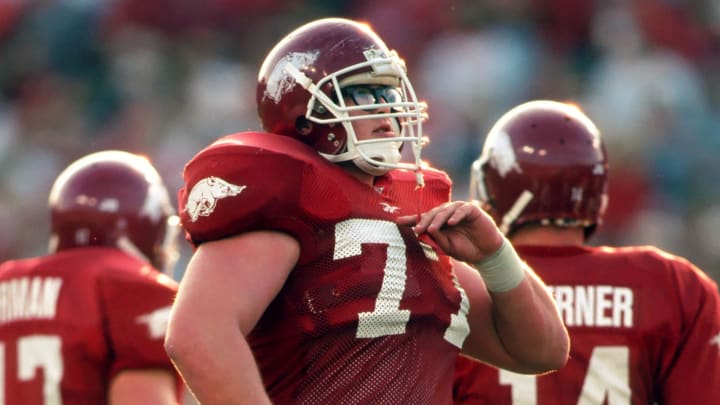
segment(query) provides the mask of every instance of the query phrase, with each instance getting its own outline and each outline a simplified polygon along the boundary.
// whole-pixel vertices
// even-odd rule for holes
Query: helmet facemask
[[[422,135],[422,123],[427,119],[426,104],[418,101],[413,88],[405,72],[405,64],[394,51],[387,54],[376,49],[371,49],[364,52],[367,61],[353,65],[329,74],[315,83],[290,62],[285,65],[285,71],[307,90],[311,95],[306,108],[305,118],[312,123],[332,127],[340,123],[346,134],[344,147],[336,154],[320,153],[323,157],[332,162],[351,161],[362,170],[372,175],[381,175],[392,169],[398,168],[412,170],[418,172],[421,168],[421,149],[428,142]],[[383,85],[396,87],[401,96],[396,102],[376,100],[376,104],[354,105],[346,105],[342,92],[343,88],[355,85]],[[390,117],[394,137],[359,140],[352,125],[354,121],[383,118]],[[410,146],[413,157],[412,162],[402,162],[400,150],[407,142]],[[365,114],[351,116],[350,112],[365,111]],[[327,134],[328,140],[335,136],[331,131]],[[322,89],[330,89],[331,95],[326,94]],[[389,112],[379,112],[380,108]]]

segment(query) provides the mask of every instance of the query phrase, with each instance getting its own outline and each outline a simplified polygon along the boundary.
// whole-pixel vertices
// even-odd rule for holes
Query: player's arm
[[[503,368],[522,373],[540,373],[561,368],[566,363],[569,349],[569,337],[555,305],[544,284],[525,263],[518,258],[512,246],[499,231],[492,220],[475,202],[451,202],[434,208],[420,216],[408,216],[397,218],[400,224],[413,225],[416,234],[426,233],[449,255],[460,261],[474,263],[473,267],[462,263],[456,263],[456,273],[470,300],[469,320],[471,332],[462,349],[465,353]]]
[[[251,350],[245,337],[249,334],[267,307],[282,287],[288,275],[298,260],[300,249],[298,242],[287,234],[268,231],[256,231],[200,245],[189,263],[173,308],[165,344],[166,350],[188,386],[198,400],[204,405],[223,404],[270,404]]]
[[[468,318],[471,332],[463,348],[463,352],[474,357],[501,368],[520,373],[540,373],[561,368],[566,362],[569,343],[564,327],[558,316],[554,301],[546,289],[544,284],[529,267],[525,269],[526,274],[523,280],[517,286],[506,292],[489,292],[477,270],[466,263],[457,263],[455,269],[461,285],[466,292],[470,301],[470,308]]]
[[[110,383],[108,398],[108,405],[175,405],[178,403],[177,398],[177,383],[175,374],[169,370],[165,369],[149,369],[145,370],[126,370],[121,372],[114,377]]]
[[[720,403],[720,384],[708,382],[720,382],[720,295],[716,284],[699,269],[683,259],[679,261],[671,264],[677,266],[682,262],[690,271],[684,268],[675,273],[677,284],[677,305],[682,315],[681,319],[672,319],[679,326],[674,336],[668,338],[672,343],[659,360],[661,372],[655,384],[660,390],[660,403],[670,405],[681,405],[691,403],[700,403],[715,404]]]

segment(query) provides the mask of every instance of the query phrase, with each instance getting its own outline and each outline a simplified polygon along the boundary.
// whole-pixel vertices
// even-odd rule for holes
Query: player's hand
[[[437,245],[447,254],[457,259],[471,263],[477,263],[496,252],[503,242],[503,236],[490,216],[480,208],[477,202],[456,201],[443,204],[419,215],[400,216],[395,220],[398,224],[412,226],[416,234],[420,235],[424,233],[430,236]]]

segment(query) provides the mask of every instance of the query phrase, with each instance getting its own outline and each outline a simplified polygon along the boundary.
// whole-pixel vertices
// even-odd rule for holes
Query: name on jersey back
[[[607,285],[557,285],[549,287],[551,293],[554,297],[561,316],[567,326],[602,327],[629,328],[633,327],[633,317],[634,295],[632,288]]]
[[[55,317],[58,299],[63,280],[58,277],[21,277],[0,282],[0,323],[23,320],[36,319],[50,319]]]

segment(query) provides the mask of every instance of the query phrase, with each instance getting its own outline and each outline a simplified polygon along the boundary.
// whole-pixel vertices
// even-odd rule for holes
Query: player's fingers
[[[419,221],[420,217],[419,215],[406,215],[404,216],[400,216],[395,219],[396,223],[402,225],[407,225],[411,226],[416,224]]]
[[[463,203],[461,202],[451,202],[453,203],[448,203],[443,206],[439,210],[435,212],[428,225],[427,226],[427,230],[433,232],[438,231],[448,224],[448,220],[453,216],[458,215],[462,218],[462,213],[458,214],[458,210],[462,209]]]
[[[473,213],[476,208],[473,204],[465,202],[459,202],[450,216],[447,220],[447,224],[451,226],[457,225],[459,223],[464,219],[468,217]]]
[[[419,234],[425,232],[428,226],[432,223],[436,216],[448,207],[449,203],[446,203],[439,206],[435,207],[428,211],[419,215],[419,218],[414,218],[415,225],[413,228],[414,231]],[[402,219],[408,221],[410,219]]]

